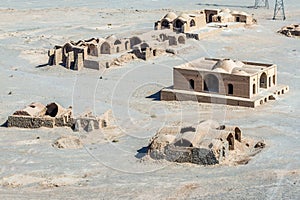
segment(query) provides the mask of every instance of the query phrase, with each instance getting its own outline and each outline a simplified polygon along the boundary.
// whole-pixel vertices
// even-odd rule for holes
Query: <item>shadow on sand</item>
[[[148,149],[150,147],[147,146],[145,147],[140,148],[142,149],[137,150],[137,154],[134,156],[139,159],[140,159],[147,155]]]
[[[147,98],[152,99],[154,101],[160,101],[160,91],[157,92],[151,95],[146,97]]]

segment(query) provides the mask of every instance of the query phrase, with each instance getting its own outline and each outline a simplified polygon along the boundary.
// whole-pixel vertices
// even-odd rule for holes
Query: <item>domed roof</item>
[[[188,21],[189,17],[190,18],[188,14],[183,13],[177,18],[183,21]]]
[[[230,9],[226,8],[222,9],[221,8],[221,12],[230,13],[231,12]]]
[[[245,12],[241,11],[243,12],[240,12],[240,15],[249,16],[249,14]]]
[[[222,69],[226,71],[227,73],[231,73],[233,69],[233,68],[238,67],[236,63],[233,60],[229,59],[223,59],[225,60],[221,60],[216,63],[213,67],[212,69],[214,70],[217,69]]]
[[[106,40],[110,41],[114,41],[118,39],[117,38],[115,35],[111,35],[107,37]]]
[[[230,14],[236,14],[234,15],[240,14],[240,12],[235,10],[230,12],[232,13]]]
[[[244,75],[242,76],[250,75],[241,68],[237,67],[232,70],[232,74],[237,75]]]
[[[173,12],[169,12],[168,14],[164,16],[164,19],[168,20],[170,22],[177,18],[177,15]]]

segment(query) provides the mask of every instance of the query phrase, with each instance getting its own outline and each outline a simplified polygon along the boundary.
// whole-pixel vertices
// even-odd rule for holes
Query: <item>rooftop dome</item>
[[[183,21],[188,21],[189,17],[190,18],[188,14],[183,13],[177,18]]]
[[[232,74],[236,75],[240,75],[245,76],[250,75],[241,68],[237,67],[232,70]]]
[[[226,8],[222,9],[221,8],[221,12],[228,13],[230,13],[230,9]]]
[[[106,40],[110,41],[114,41],[118,39],[117,38],[115,35],[111,35],[107,37]]]
[[[231,73],[234,68],[238,67],[238,66],[233,60],[229,59],[226,59],[218,61],[213,67],[212,70],[218,69],[222,69],[226,71],[227,73]]]
[[[173,12],[169,12],[168,14],[164,16],[164,19],[168,20],[170,22],[177,18],[177,15]]]

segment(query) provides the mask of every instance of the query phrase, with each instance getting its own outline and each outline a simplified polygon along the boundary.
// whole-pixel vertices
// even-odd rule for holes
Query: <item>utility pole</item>
[[[273,20],[275,20],[277,15],[278,15],[279,11],[283,12],[282,13],[283,19],[284,21],[286,18],[284,8],[284,4],[283,0],[276,0],[275,5],[274,11]]]
[[[255,0],[255,3],[254,8],[256,9],[260,7],[264,7],[268,9],[269,9],[269,4],[268,0]]]

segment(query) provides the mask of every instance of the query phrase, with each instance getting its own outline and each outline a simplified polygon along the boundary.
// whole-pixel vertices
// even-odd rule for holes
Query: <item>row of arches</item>
[[[170,24],[173,24],[174,28],[181,29],[182,29],[184,25],[187,22],[180,20],[182,19],[177,19],[173,22],[169,22],[168,20],[164,19],[163,21],[162,19],[161,26],[163,28],[170,28]],[[194,19],[191,19],[188,24],[189,24],[190,27],[192,27],[196,26],[196,23]]]

